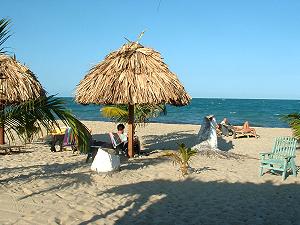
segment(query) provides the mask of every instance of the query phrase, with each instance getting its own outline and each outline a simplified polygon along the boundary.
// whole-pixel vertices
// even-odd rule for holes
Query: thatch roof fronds
[[[147,48],[135,42],[131,42],[124,45],[117,51],[111,53],[101,62],[92,68],[77,87],[75,98],[76,101],[83,104],[88,104],[92,103],[97,104],[156,104],[167,103],[175,105],[186,105],[190,102],[190,97],[186,92],[184,88],[179,81],[176,75],[169,70],[167,65],[163,61],[160,53],[151,48]]]
[[[40,96],[45,95],[45,92],[41,85],[33,73],[25,66],[21,64],[11,57],[0,53],[0,103],[10,104],[22,102],[40,97]]]

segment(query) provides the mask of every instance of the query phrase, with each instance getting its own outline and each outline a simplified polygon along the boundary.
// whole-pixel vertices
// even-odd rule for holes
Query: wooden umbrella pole
[[[134,105],[129,104],[128,109],[129,107],[129,112],[128,129],[128,154],[130,158],[134,156],[133,142],[134,136]]]
[[[4,138],[4,128],[2,125],[0,128],[0,145],[3,145],[5,143]]]
[[[0,124],[0,145],[1,145],[5,144],[4,133],[4,120],[3,123]],[[4,113],[4,104],[2,103],[0,103],[0,109],[1,113]],[[4,119],[4,114],[3,117]]]

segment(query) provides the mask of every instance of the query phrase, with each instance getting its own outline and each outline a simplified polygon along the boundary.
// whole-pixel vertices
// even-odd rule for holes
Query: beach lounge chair
[[[257,137],[255,138],[260,137],[256,134],[256,130],[253,128],[251,128],[248,121],[245,121],[245,122],[241,128],[236,127],[232,127],[234,132],[233,135],[234,140],[235,138],[244,137],[246,136],[247,138],[252,137]]]
[[[114,133],[110,132],[109,135],[111,142],[112,145],[114,149],[124,154],[127,154],[127,142],[122,142],[121,138],[119,137],[118,133]]]
[[[220,129],[221,131],[221,135],[228,136],[234,135],[234,130],[232,126],[230,125],[219,124]]]
[[[45,137],[44,138],[44,142],[49,145],[50,145],[50,149],[52,152],[56,152],[55,144],[56,145],[58,144],[60,147],[60,151],[62,151],[64,138],[65,136],[66,130],[69,128],[65,127],[62,127],[64,128],[57,128],[49,132],[51,133]]]
[[[91,148],[89,153],[87,154],[86,163],[88,163],[90,158],[92,159],[92,165],[91,169],[100,172],[104,172],[107,168],[107,172],[108,171],[117,169],[112,165],[113,161],[118,162],[117,165],[118,165],[120,160],[117,156],[121,153],[125,154],[124,149],[125,145],[124,144],[117,133],[109,133],[109,138],[110,136],[111,143],[109,143],[101,141],[92,140]],[[102,163],[103,168],[99,165],[100,161]],[[96,158],[97,162],[93,162]],[[102,157],[104,159],[99,159]]]
[[[234,130],[233,133],[233,137],[234,139],[242,137],[247,137],[247,138],[251,137],[255,137],[255,133],[254,135],[253,131],[244,131],[243,129],[241,130]]]
[[[91,152],[88,153],[86,161],[87,163],[91,157],[93,161],[97,153],[99,148],[101,148],[101,150],[105,151],[110,154],[115,155],[123,155],[127,157],[128,157],[128,142],[126,141],[122,141],[118,133],[114,133],[112,132],[108,133],[111,143],[109,143],[101,141],[95,141],[91,146]],[[134,143],[134,148],[135,154],[141,155],[140,154],[140,147],[138,142]]]
[[[295,138],[291,137],[278,137],[275,141],[272,151],[269,153],[260,153],[260,176],[264,175],[263,170],[266,169],[271,170],[271,172],[280,171],[282,172],[282,180],[286,180],[286,173],[290,170],[292,171],[293,175],[293,176],[297,176],[296,166],[295,164],[295,160],[294,160],[296,156],[295,153],[297,141]]]
[[[119,133],[111,133],[113,132],[109,133],[110,138],[114,149],[116,149],[120,153],[127,156],[128,158],[128,142],[126,141],[122,141],[118,134]],[[135,137],[134,144],[134,154],[140,155],[141,153],[140,149],[140,145],[139,141],[137,137]]]
[[[119,154],[120,151],[123,151],[124,143],[122,143],[117,133],[109,133],[110,143],[103,141],[91,140],[90,152],[87,154],[86,163],[89,162],[89,159],[92,159],[92,163],[94,161],[95,157],[97,154],[99,148],[101,148],[101,150],[103,150],[109,153],[110,154]]]
[[[63,128],[58,128],[50,132],[50,135],[49,135],[43,139],[45,139],[45,143],[50,145],[51,147],[50,146],[51,151],[56,152],[56,150],[55,145],[59,145],[61,151],[66,147],[71,147],[71,148],[73,151],[74,152],[78,150],[77,142],[74,133],[73,129],[70,127],[65,127]]]
[[[73,131],[72,128],[68,127],[69,128],[66,128],[62,144],[62,148],[68,146],[72,148],[73,152],[77,151],[77,145],[75,136]]]

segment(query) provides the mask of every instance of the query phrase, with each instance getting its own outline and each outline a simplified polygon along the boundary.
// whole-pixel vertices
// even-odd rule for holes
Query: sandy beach
[[[226,224],[234,225],[253,224],[290,224],[296,225],[300,224],[300,182],[299,177],[290,176],[283,182],[280,175],[266,174],[262,177],[259,176],[259,167],[258,152],[270,152],[275,137],[291,135],[291,130],[286,128],[256,128],[260,138],[248,138],[232,139],[232,137],[221,137],[218,141],[220,150],[232,152],[240,157],[227,159],[216,157],[210,158],[198,155],[192,159],[191,166],[194,172],[183,178],[177,168],[170,159],[159,157],[164,150],[177,150],[177,142],[192,146],[195,141],[199,126],[195,125],[163,124],[150,124],[144,127],[137,127],[137,134],[141,139],[145,150],[154,152],[148,156],[131,159],[122,163],[121,171],[110,174],[98,174],[90,170],[91,163],[85,163],[86,155],[74,154],[69,150],[61,152],[50,152],[49,146],[37,144],[29,145],[22,152],[9,155],[0,155],[0,224],[72,224],[76,225],[91,224]],[[115,123],[85,121],[86,125],[91,128],[94,137],[99,139],[108,138],[106,133],[115,130]],[[295,164],[300,165],[300,155],[298,150]]]

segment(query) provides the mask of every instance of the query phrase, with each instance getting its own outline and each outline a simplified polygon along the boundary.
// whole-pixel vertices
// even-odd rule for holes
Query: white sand
[[[231,159],[209,158],[202,156],[197,156],[193,158],[191,165],[197,172],[191,174],[185,178],[181,177],[177,167],[173,166],[171,160],[156,157],[161,153],[156,153],[146,157],[133,159],[123,163],[121,171],[110,175],[101,175],[90,170],[90,163],[85,163],[85,155],[74,154],[70,151],[51,153],[48,146],[36,145],[29,146],[25,153],[6,155],[0,155],[0,224],[177,224],[291,224],[300,225],[300,179],[290,176],[285,181],[281,181],[281,176],[269,174],[259,177],[259,166],[258,153],[270,151],[275,137],[291,135],[290,129],[272,128],[257,128],[260,139],[248,138],[234,139],[230,138],[219,139],[221,149],[246,156],[239,159]],[[182,142],[192,146],[199,127],[195,125],[151,124],[145,127],[137,127],[137,133],[142,139],[146,149],[154,150],[177,149],[177,144]],[[115,129],[115,124],[100,122],[86,122],[87,125],[98,138],[103,138],[105,133]],[[297,151],[296,165],[300,165],[300,155]]]

